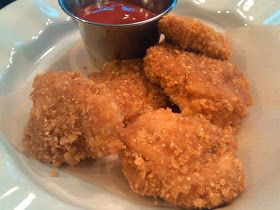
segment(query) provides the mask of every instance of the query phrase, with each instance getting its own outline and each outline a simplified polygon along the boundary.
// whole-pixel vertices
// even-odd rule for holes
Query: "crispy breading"
[[[127,148],[120,154],[123,173],[133,191],[143,196],[148,196],[159,197],[176,206],[187,208],[212,208],[229,203],[244,191],[244,179],[242,165],[240,161],[236,158],[237,141],[232,133],[231,129],[222,129],[212,124],[202,116],[191,116],[187,117],[177,113],[173,113],[169,110],[159,109],[159,110],[143,114],[134,122],[124,129],[123,140]]]
[[[148,48],[146,57],[144,58],[145,66],[145,73],[150,80],[156,84],[160,84],[166,93],[170,97],[173,102],[179,106],[183,114],[190,115],[201,113],[208,119],[215,124],[224,127],[229,125],[234,128],[238,128],[241,120],[244,116],[246,112],[246,108],[252,104],[252,100],[248,88],[248,82],[242,73],[238,70],[236,66],[228,62],[209,58],[203,55],[199,55],[181,50],[173,46],[165,44]]]
[[[203,54],[209,57],[222,60],[229,60],[231,56],[231,49],[228,40],[222,34],[217,32],[212,28],[204,24],[198,20],[193,18],[180,16],[167,15],[160,20],[158,25],[160,32],[164,34],[166,38],[166,40],[176,45],[185,50],[188,50]]]
[[[30,118],[23,137],[23,144],[28,153],[29,153],[38,160],[58,166],[64,163],[75,165],[81,160],[88,158],[94,158],[111,154],[118,153],[119,149],[123,148],[123,144],[121,143],[119,133],[123,126],[123,117],[118,106],[110,92],[102,85],[93,82],[79,73],[71,72],[49,72],[35,77],[33,84],[33,91],[30,96],[33,102],[33,106],[30,113]]]
[[[93,73],[90,77],[94,82],[101,83],[107,85],[110,89],[110,90],[116,98],[116,100],[120,106],[124,117],[124,121],[127,123],[131,122],[135,119],[141,114],[149,110],[152,110],[164,107],[166,107],[167,101],[167,97],[159,86],[152,84],[145,76],[143,68],[143,63],[142,59],[131,59],[127,60],[116,60],[105,64],[101,72]]]

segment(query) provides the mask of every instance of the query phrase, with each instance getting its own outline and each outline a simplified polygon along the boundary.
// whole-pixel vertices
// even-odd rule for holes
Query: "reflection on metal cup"
[[[107,2],[102,0],[58,0],[62,9],[75,20],[78,24],[80,34],[84,42],[90,57],[94,66],[100,68],[105,62],[116,59],[124,59],[144,57],[146,49],[159,42],[159,34],[157,26],[158,21],[161,17],[169,12],[176,4],[176,0],[130,0],[129,3],[132,3],[142,7],[158,15],[154,17],[140,22],[128,24],[105,24],[89,21],[79,18],[76,14],[78,10],[91,4]]]

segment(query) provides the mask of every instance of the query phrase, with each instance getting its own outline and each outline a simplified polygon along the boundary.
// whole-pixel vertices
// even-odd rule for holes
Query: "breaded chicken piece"
[[[126,123],[132,122],[135,119],[141,114],[149,110],[152,110],[164,107],[166,107],[167,101],[167,97],[159,86],[152,84],[145,76],[143,68],[143,61],[140,59],[130,59],[128,60],[116,60],[105,64],[101,72],[94,73],[89,77],[96,83],[100,83],[104,84],[108,86],[115,97],[117,101],[121,108]]]
[[[210,27],[204,24],[198,20],[188,17],[168,15],[162,18],[159,22],[158,26],[161,33],[165,35],[167,41],[179,46],[181,49],[188,50],[203,54],[209,57],[222,60],[229,60],[231,56],[231,51],[229,43],[227,39],[221,34],[216,31]]]
[[[241,120],[245,114],[247,106],[252,105],[252,100],[248,88],[248,82],[242,73],[232,63],[209,58],[203,55],[199,55],[179,50],[176,47],[166,44],[150,47],[144,60],[145,64],[145,72],[147,76],[153,83],[161,85],[165,92],[176,105],[177,103],[184,115],[202,114],[214,124],[224,127],[229,125],[234,128],[238,128]]]
[[[49,72],[35,77],[33,84],[34,91],[30,94],[33,102],[33,106],[30,113],[30,118],[24,133],[23,144],[28,153],[29,153],[38,160],[58,166],[64,163],[75,165],[81,160],[88,158],[93,158],[118,153],[123,146],[120,140],[119,132],[123,127],[123,117],[118,106],[110,92],[104,85],[96,84],[79,73],[71,72]]]
[[[122,169],[131,189],[135,192],[143,196],[148,196],[159,197],[176,206],[187,208],[212,208],[229,203],[244,191],[244,180],[242,164],[236,157],[237,142],[230,129],[222,129],[210,123],[203,117],[199,116],[195,116],[186,117],[181,114],[173,113],[169,110],[160,109],[150,113],[146,113],[142,115],[125,129],[123,136],[123,140],[126,146],[125,150],[121,152]]]

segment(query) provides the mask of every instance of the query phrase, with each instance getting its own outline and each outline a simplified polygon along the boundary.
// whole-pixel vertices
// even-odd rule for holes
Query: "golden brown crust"
[[[123,126],[122,122],[123,118],[117,105],[107,89],[107,92],[104,86],[95,84],[90,80],[78,73],[72,72],[50,72],[45,74],[36,76],[33,85],[34,90],[31,94],[31,98],[33,102],[33,106],[30,113],[30,118],[23,137],[23,144],[25,148],[32,156],[41,161],[57,166],[63,163],[67,163],[71,165],[75,165],[81,160],[88,158],[94,158],[118,152],[123,146],[119,138],[119,133]]]
[[[145,76],[143,69],[143,61],[140,59],[131,59],[127,60],[116,60],[105,64],[101,72],[94,73],[89,77],[95,82],[102,83],[109,87],[111,92],[112,92],[121,108],[126,123],[132,122],[135,119],[141,114],[149,110],[152,110],[164,107],[166,107],[167,102],[167,98],[160,87],[151,83]]]
[[[171,15],[167,15],[159,21],[159,28],[160,32],[164,34],[167,41],[169,41],[183,49],[201,53],[209,57],[222,60],[229,60],[231,56],[231,51],[229,43],[227,39],[221,34],[216,31],[210,27],[195,19],[189,17],[175,16]]]
[[[174,103],[178,104],[183,113],[187,115],[192,115],[198,113],[202,114],[213,123],[224,127],[229,125],[236,128],[239,126],[241,118],[243,118],[245,114],[247,106],[251,105],[252,101],[248,88],[248,83],[243,74],[231,63],[209,58],[205,56],[187,52],[180,50],[173,46],[166,44],[162,44],[148,49],[146,57],[144,58],[145,66],[145,73],[150,80],[156,84],[160,84],[166,93]]]
[[[160,109],[152,112],[141,115],[136,121],[125,128],[123,138],[126,148],[121,154],[123,172],[132,190],[143,196],[150,196],[159,197],[174,205],[187,208],[213,208],[230,202],[244,191],[244,179],[242,165],[235,155],[237,147],[237,143],[230,129],[222,129],[210,123],[204,118],[200,116],[185,117],[180,114],[173,113],[169,110]]]

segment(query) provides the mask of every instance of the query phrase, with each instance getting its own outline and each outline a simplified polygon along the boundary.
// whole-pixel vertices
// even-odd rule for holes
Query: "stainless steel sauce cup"
[[[64,11],[66,13],[74,19],[78,24],[80,34],[84,42],[90,57],[94,66],[100,68],[105,62],[116,59],[124,59],[144,57],[146,49],[159,42],[159,34],[157,24],[159,19],[173,9],[177,2],[177,0],[128,0],[129,3],[133,3],[158,15],[154,17],[144,21],[128,24],[104,24],[85,20],[75,16],[78,10],[91,4],[109,2],[102,0],[58,0],[61,7]]]

